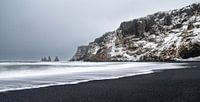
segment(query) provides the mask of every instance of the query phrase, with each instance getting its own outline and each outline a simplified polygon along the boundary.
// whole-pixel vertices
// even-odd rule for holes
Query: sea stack
[[[51,62],[52,61],[50,56],[49,55],[47,59],[47,57],[43,57],[41,58],[41,62]]]
[[[52,57],[48,56],[48,62],[51,62],[51,58]]]
[[[59,58],[56,56],[54,61],[57,62],[59,61]]]

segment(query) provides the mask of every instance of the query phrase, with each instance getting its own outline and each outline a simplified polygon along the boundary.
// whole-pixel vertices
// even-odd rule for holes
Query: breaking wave
[[[137,62],[59,62],[55,63],[41,62],[1,62],[0,65],[0,92],[8,91],[13,90],[17,90],[34,88],[45,87],[55,85],[74,84],[94,80],[100,80],[117,78],[135,75],[151,73],[155,70],[164,69],[171,69],[184,68],[183,63],[169,63]]]

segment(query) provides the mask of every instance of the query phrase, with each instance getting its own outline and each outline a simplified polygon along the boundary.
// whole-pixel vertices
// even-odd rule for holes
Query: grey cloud
[[[86,44],[93,40],[97,37],[101,36],[105,32],[115,30],[120,24],[120,22],[140,17],[157,12],[158,11],[163,11],[182,7],[198,1],[199,0],[1,0],[0,3],[0,60],[25,59],[36,60],[43,56],[47,55],[56,56],[60,56],[64,60],[69,59],[74,53],[78,45]]]

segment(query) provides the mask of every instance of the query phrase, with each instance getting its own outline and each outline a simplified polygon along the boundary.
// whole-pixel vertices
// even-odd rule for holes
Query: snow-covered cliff
[[[105,33],[102,37],[95,39],[95,41],[86,46],[82,46],[78,48],[78,50],[71,60],[73,61],[77,61],[81,60],[86,61],[164,61],[180,59],[186,59],[192,57],[196,57],[200,56],[200,3],[196,3],[180,9],[173,10],[166,12],[160,12],[144,17],[121,23],[120,27],[116,30],[112,32]]]

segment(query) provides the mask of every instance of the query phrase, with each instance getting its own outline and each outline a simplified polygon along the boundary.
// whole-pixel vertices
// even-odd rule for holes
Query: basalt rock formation
[[[78,50],[71,60],[74,61],[81,61],[79,60],[86,61],[166,61],[180,59],[185,59],[193,57],[197,57],[200,56],[200,3],[196,3],[180,9],[178,9],[165,12],[160,12],[140,18],[129,21],[123,22],[117,30],[110,32],[105,33],[104,35],[96,39],[88,45],[79,47]]]

